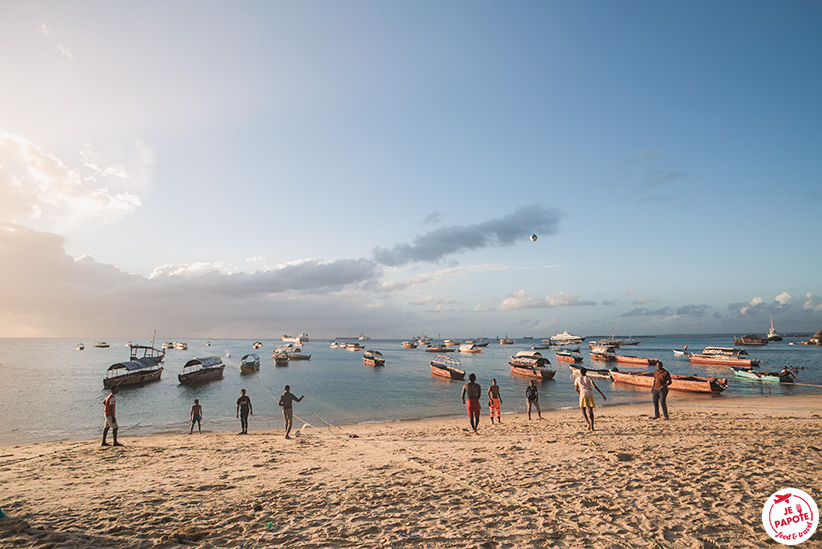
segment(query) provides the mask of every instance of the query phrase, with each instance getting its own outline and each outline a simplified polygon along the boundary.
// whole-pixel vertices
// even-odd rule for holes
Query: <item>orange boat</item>
[[[556,351],[556,357],[558,361],[576,363],[582,363],[583,359],[582,355],[577,352],[567,351]]]
[[[458,367],[461,366],[460,362],[456,358],[442,355],[439,355],[430,362],[431,373],[436,376],[454,380],[464,380],[465,372]]]
[[[661,360],[654,358],[649,358],[626,355],[615,355],[615,358],[618,363],[632,364],[650,366],[656,366]]]
[[[590,353],[590,357],[592,360],[609,361],[616,361],[616,355],[613,347],[608,347],[598,346],[591,349]]]
[[[726,380],[713,377],[707,378],[693,376],[671,375],[672,382],[669,388],[670,390],[691,392],[710,393],[720,393],[727,388]],[[654,378],[654,374],[650,372],[635,373],[611,371],[611,376],[614,381],[648,388],[653,387]]]
[[[482,353],[483,348],[474,344],[468,343],[459,345],[458,352],[465,353]]]

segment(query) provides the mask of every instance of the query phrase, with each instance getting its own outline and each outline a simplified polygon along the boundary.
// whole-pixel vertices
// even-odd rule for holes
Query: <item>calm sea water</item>
[[[162,380],[141,386],[121,388],[117,408],[122,437],[188,432],[189,410],[196,397],[204,408],[203,426],[205,431],[240,429],[235,413],[240,390],[245,388],[252,400],[254,414],[250,420],[250,431],[280,429],[283,421],[277,402],[285,384],[291,385],[293,393],[307,397],[295,406],[295,415],[316,426],[324,425],[318,416],[335,425],[463,415],[465,410],[460,398],[462,383],[432,377],[428,364],[435,355],[419,349],[401,350],[399,340],[369,340],[366,347],[381,351],[387,360],[384,369],[363,366],[361,353],[329,348],[329,340],[313,340],[302,347],[312,360],[295,362],[286,367],[275,367],[270,351],[281,342],[271,339],[257,353],[263,358],[259,376],[240,374],[240,357],[252,351],[253,340],[212,340],[209,348],[204,340],[188,340],[188,351],[168,350]],[[111,348],[97,349],[87,340],[85,351],[75,351],[77,341],[64,339],[0,339],[0,445],[95,438],[101,434],[104,391],[102,381],[110,364],[129,359],[125,340],[109,340]],[[791,338],[759,348],[748,348],[751,355],[763,361],[764,370],[779,371],[785,365],[801,368],[796,385],[754,383],[735,380],[730,369],[691,365],[686,358],[673,356],[672,350],[687,345],[694,351],[709,345],[732,346],[731,338],[687,337],[677,338],[643,337],[641,345],[621,348],[621,353],[662,359],[669,372],[728,378],[730,387],[721,395],[671,393],[669,401],[685,398],[726,401],[734,397],[797,394],[822,394],[822,348],[788,344],[799,341]],[[524,392],[529,379],[511,375],[507,362],[516,351],[528,349],[536,340],[518,340],[514,346],[503,346],[493,340],[480,355],[449,353],[460,360],[467,373],[475,372],[484,390],[495,377],[502,390],[504,412],[524,412]],[[555,380],[540,382],[540,403],[543,408],[576,407],[577,399],[567,364],[557,362],[552,351],[541,351],[558,371]],[[212,355],[221,356],[226,364],[224,379],[192,387],[179,385],[177,377],[187,359]],[[649,391],[603,380],[595,380],[608,399],[607,405],[650,401]],[[589,359],[587,345],[582,348],[585,366],[603,367]]]

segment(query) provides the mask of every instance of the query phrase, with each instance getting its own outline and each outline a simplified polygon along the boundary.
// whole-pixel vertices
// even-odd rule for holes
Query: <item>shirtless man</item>
[[[278,403],[282,410],[284,418],[284,424],[285,434],[284,438],[289,439],[293,421],[293,402],[301,402],[305,395],[300,396],[299,398],[293,395],[290,391],[290,386],[287,384],[284,388],[284,393],[280,398]],[[294,434],[299,435],[299,430]]]
[[[480,401],[481,389],[480,385],[476,383],[476,375],[472,373],[469,376],[469,382],[463,386],[462,393],[462,400],[465,404],[467,399],[467,410],[469,417],[472,430],[474,434],[478,434],[477,430],[480,416]]]
[[[498,421],[501,425],[501,406],[502,400],[496,379],[492,379],[491,385],[488,391],[491,423],[494,424],[494,418],[495,412]]]
[[[195,399],[190,413],[191,427],[190,434],[194,434],[193,433],[194,424],[196,423],[198,428],[198,433],[202,434],[201,433],[201,428],[202,408],[200,404],[198,399]]]

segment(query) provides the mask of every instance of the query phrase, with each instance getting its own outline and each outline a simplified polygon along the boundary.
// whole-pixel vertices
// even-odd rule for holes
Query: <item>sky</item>
[[[822,4],[815,1],[574,2],[478,1],[133,2],[9,0],[0,7],[0,337],[150,338],[270,338],[307,331],[313,338],[368,334],[371,338],[545,336],[566,330],[581,335],[636,334],[766,333],[771,319],[782,334],[822,329],[822,221],[822,69]]]

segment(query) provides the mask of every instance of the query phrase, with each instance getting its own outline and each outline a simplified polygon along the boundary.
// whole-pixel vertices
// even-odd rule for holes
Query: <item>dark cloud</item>
[[[518,208],[512,213],[500,218],[470,225],[442,227],[416,237],[411,244],[398,244],[389,249],[377,247],[373,252],[373,258],[378,263],[390,266],[399,266],[414,262],[438,262],[448,255],[495,246],[508,246],[528,238],[530,234],[537,233],[540,237],[557,233],[561,215],[558,211],[537,204]]]
[[[630,311],[621,314],[620,317],[632,317],[647,316],[664,317],[679,316],[702,317],[706,315],[711,308],[707,305],[685,305],[675,309],[668,306],[656,309],[651,309],[643,307],[636,308]]]

